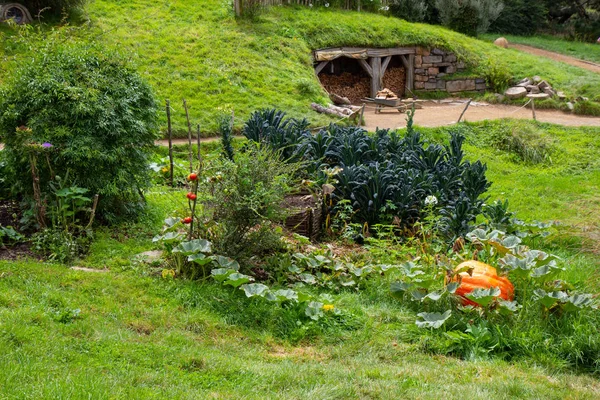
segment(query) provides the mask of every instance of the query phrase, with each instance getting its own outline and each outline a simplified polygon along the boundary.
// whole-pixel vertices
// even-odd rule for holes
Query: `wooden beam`
[[[362,59],[358,59],[359,64],[360,64],[370,77],[373,78],[373,70],[371,66],[371,65],[364,60]]]
[[[374,98],[376,97],[377,93],[381,88],[381,57],[372,57],[370,61],[372,71],[371,88],[371,97]]]
[[[324,68],[330,62],[328,61],[321,61],[315,68],[315,74],[318,75]]]
[[[400,58],[405,69],[408,71],[408,70],[410,67],[409,60],[408,62],[408,57],[405,55],[401,55]]]
[[[341,57],[348,57],[358,59],[367,59],[373,57],[384,57],[396,55],[407,55],[416,53],[416,49],[413,47],[389,48],[378,49],[374,48],[343,47],[342,47],[337,48],[331,48],[316,50],[314,52],[314,57],[315,61],[321,61],[332,60]]]
[[[412,54],[408,56],[408,66],[406,69],[406,85],[407,93],[411,93],[414,89],[414,72],[415,56],[416,55]]]
[[[381,74],[382,80],[385,73],[391,60],[392,56],[389,56],[385,57],[382,63],[381,70]]]

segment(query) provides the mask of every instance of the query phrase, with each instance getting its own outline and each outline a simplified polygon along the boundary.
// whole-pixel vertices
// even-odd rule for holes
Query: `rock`
[[[442,80],[443,79],[438,79],[436,82],[436,89],[443,90],[447,89],[446,88],[446,81]]]
[[[485,83],[476,83],[476,88],[474,88],[478,91],[485,91],[487,88],[487,84]]]
[[[519,82],[516,86],[519,87],[525,87],[529,86],[533,84],[533,81],[528,78],[525,78]]]
[[[540,93],[540,90],[538,86],[534,85],[530,85],[526,87],[527,91],[532,94],[536,94]]]
[[[457,57],[453,54],[449,54],[443,57],[443,61],[448,63],[452,63],[457,61]]]
[[[466,68],[466,66],[464,62],[460,61],[458,63],[457,61],[456,67],[458,70],[462,70]]]
[[[572,111],[574,110],[574,104],[570,102],[567,102],[566,105],[569,110]]]
[[[476,84],[483,84],[481,83],[485,84],[486,82],[487,81],[483,78],[476,78],[475,81]]]
[[[554,97],[556,94],[556,92],[550,87],[545,87],[543,90],[544,93],[549,95],[550,97]]]
[[[435,82],[425,82],[424,87],[426,90],[430,90],[437,89],[437,83]]]
[[[550,95],[545,93],[538,93],[536,94],[529,94],[528,93],[527,98],[538,99],[546,99],[550,97]]]
[[[84,272],[99,273],[105,273],[110,271],[106,268],[100,270],[100,269],[87,268],[85,267],[74,266],[69,268],[72,270],[80,271]]]
[[[577,97],[576,101],[588,101],[589,99],[588,97],[580,96],[578,97]]]
[[[441,63],[443,59],[442,56],[424,56],[423,59],[423,64],[430,64],[437,63]]]
[[[445,51],[437,48],[433,48],[430,53],[433,55],[438,55],[443,56],[447,53]]]
[[[557,95],[560,100],[564,100],[566,99],[566,95],[562,91],[558,91],[557,94]]]
[[[541,81],[538,85],[539,89],[543,91],[545,87],[546,88],[548,87],[552,88],[551,87],[545,80],[543,81]]]
[[[139,254],[135,256],[135,258],[141,261],[148,263],[152,263],[159,260],[163,255],[163,251],[157,250],[153,250],[155,251],[147,251]]]
[[[506,38],[502,37],[499,37],[501,38],[498,38],[494,41],[494,45],[507,49],[509,47],[509,43]]]
[[[527,94],[527,89],[524,87],[516,86],[518,87],[512,87],[506,90],[505,95],[507,98],[512,99],[517,99],[525,97]]]
[[[446,90],[451,93],[455,92],[472,91],[476,90],[476,85],[474,79],[469,79],[465,80],[446,81]]]
[[[494,93],[495,98],[496,96],[497,101],[502,102],[505,100],[505,96],[499,93]]]
[[[536,76],[533,77],[533,81],[536,85],[537,84],[541,82],[541,77],[536,75]]]

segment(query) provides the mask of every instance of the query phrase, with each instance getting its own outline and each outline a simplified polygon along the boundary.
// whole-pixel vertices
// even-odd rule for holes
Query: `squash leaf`
[[[416,325],[420,328],[429,328],[438,329],[450,318],[451,314],[451,310],[448,310],[442,314],[440,313],[427,313],[423,312],[416,315],[423,320],[417,320]]]

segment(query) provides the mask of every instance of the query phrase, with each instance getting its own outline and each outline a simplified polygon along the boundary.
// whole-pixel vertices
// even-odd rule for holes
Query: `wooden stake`
[[[535,100],[536,99],[532,98],[530,99],[531,103],[533,118],[534,120],[538,120],[536,118],[535,103]]]
[[[193,172],[193,158],[192,137],[192,129],[190,121],[188,109],[187,104],[185,99],[183,99],[183,103],[185,111],[187,121],[188,129],[188,142],[189,146],[188,150],[190,174],[191,173]]]
[[[173,154],[172,133],[171,118],[170,101],[166,99],[166,107],[168,127],[168,139],[169,151],[170,173],[170,184],[173,188],[174,184],[174,167]]]
[[[472,99],[469,99],[466,105],[457,122],[457,124],[460,123],[461,120],[466,112],[472,101]]]
[[[363,118],[366,104],[364,103],[363,102],[361,110],[360,115],[357,126],[362,126],[363,122]]]

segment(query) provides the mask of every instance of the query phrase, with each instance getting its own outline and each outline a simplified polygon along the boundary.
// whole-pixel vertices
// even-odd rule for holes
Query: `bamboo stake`
[[[171,116],[170,101],[166,99],[166,107],[168,127],[169,160],[170,164],[170,184],[172,188],[174,185],[174,169],[173,152],[172,135]]]
[[[466,112],[472,101],[472,99],[469,99],[466,105],[457,122],[457,123],[461,123],[460,122]]]
[[[187,121],[188,129],[188,145],[189,143],[188,153],[190,173],[194,172],[193,171],[193,158],[192,137],[192,129],[190,121],[188,107],[185,99],[183,99],[183,103],[185,111]]]

